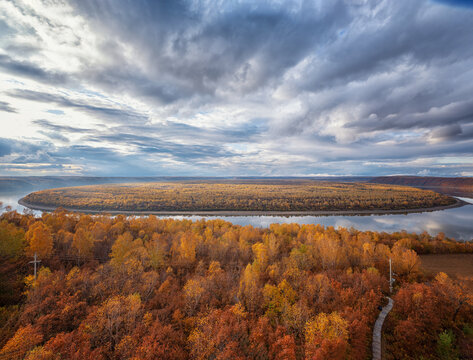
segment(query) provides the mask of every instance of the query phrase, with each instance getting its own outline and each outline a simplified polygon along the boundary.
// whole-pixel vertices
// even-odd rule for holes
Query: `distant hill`
[[[473,197],[473,177],[430,177],[408,176],[384,176],[380,177],[375,177],[368,181],[372,183],[389,184],[411,186],[424,189],[429,189],[446,194],[456,196]]]
[[[0,194],[17,193],[25,193],[46,189],[90,185],[132,183],[166,182],[185,181],[187,182],[220,180],[224,181],[251,182],[263,181],[266,183],[279,183],[284,180],[299,181],[315,180],[324,181],[363,182],[368,182],[372,177],[255,177],[195,177],[173,176],[139,177],[105,177],[83,176],[0,176]]]
[[[136,183],[147,182],[172,181],[178,181],[186,179],[198,179],[200,178],[184,177],[104,177],[82,176],[20,176],[14,177],[4,176],[0,176],[0,193],[28,192],[46,189],[76,186],[93,185],[117,183],[128,183],[132,182]]]
[[[435,177],[401,176],[362,177],[354,176],[314,177],[223,177],[181,177],[175,176],[139,177],[105,177],[83,176],[20,176],[14,177],[0,176],[0,193],[16,193],[21,192],[25,193],[47,189],[77,186],[107,184],[165,182],[194,182],[218,180],[227,182],[240,183],[250,183],[263,182],[267,184],[277,184],[289,180],[295,183],[311,180],[335,182],[364,182],[411,186],[425,189],[429,189],[449,195],[458,196],[473,197],[473,177]]]

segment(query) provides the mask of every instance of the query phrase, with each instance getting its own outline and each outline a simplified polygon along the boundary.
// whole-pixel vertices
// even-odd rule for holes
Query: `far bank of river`
[[[442,232],[447,236],[460,240],[473,240],[473,199],[467,198],[457,198],[461,201],[454,207],[443,209],[418,209],[423,212],[413,212],[407,213],[404,209],[399,213],[379,213],[375,214],[371,212],[365,213],[309,214],[235,214],[231,216],[220,214],[206,214],[202,215],[192,214],[178,214],[156,215],[160,218],[168,218],[198,220],[203,218],[208,219],[221,219],[241,226],[250,225],[257,227],[267,227],[273,223],[319,224],[326,226],[343,227],[348,228],[352,227],[364,231],[372,231],[391,232],[403,231],[421,233],[425,231],[432,235]],[[28,193],[4,194],[0,193],[0,201],[5,206],[9,205],[14,209],[20,212],[25,210],[30,211],[17,202]],[[35,214],[40,215],[42,211],[34,210]]]

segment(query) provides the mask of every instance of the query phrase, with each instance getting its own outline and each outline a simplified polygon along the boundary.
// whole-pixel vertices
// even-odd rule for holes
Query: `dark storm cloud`
[[[149,140],[158,139],[179,139],[188,142],[193,142],[197,141],[220,145],[223,141],[227,143],[235,143],[252,141],[256,141],[264,133],[268,130],[267,125],[267,120],[255,118],[243,124],[224,127],[215,127],[205,128],[182,123],[168,121],[164,123],[148,125],[123,125],[109,128],[106,130],[109,135],[112,133],[119,137],[123,134],[137,134],[142,138],[142,134],[146,134],[145,138]]]
[[[112,149],[100,146],[95,147],[84,145],[73,145],[69,146],[59,147],[54,150],[53,154],[56,159],[76,159],[81,158],[87,161],[95,159],[105,162],[110,161],[119,161],[122,156],[117,152]]]
[[[66,133],[84,133],[92,131],[89,129],[80,128],[64,125],[57,124],[47,120],[43,119],[38,119],[40,120],[34,120],[33,123],[41,127],[41,128],[50,130],[50,131]]]
[[[124,134],[119,134],[95,136],[91,136],[86,139],[89,141],[94,141],[100,143],[105,141],[117,144],[122,144],[128,146],[135,146],[139,152],[150,154],[166,154],[174,158],[181,160],[186,160],[190,161],[198,159],[228,157],[233,155],[227,151],[216,145],[186,145],[168,141],[161,140],[153,137],[142,135]]]
[[[118,122],[122,121],[143,122],[147,121],[147,117],[132,110],[97,105],[92,103],[92,99],[90,103],[85,102],[82,100],[72,100],[64,96],[29,90],[22,90],[18,89],[13,91],[7,92],[7,95],[17,98],[57,105],[68,108],[73,108],[89,114],[92,116],[115,121]]]
[[[48,132],[40,130],[39,133],[42,134],[52,140],[57,140],[65,142],[69,142],[69,139],[65,136],[57,132]]]
[[[34,154],[42,151],[45,142],[35,143],[30,142],[4,138],[0,138],[0,158],[8,155],[15,154]]]
[[[428,129],[455,123],[472,121],[471,96],[472,91],[471,72],[473,51],[472,40],[473,26],[470,13],[430,6],[424,2],[402,2],[390,2],[370,20],[354,20],[343,36],[328,47],[322,56],[314,58],[306,68],[302,81],[292,84],[293,92],[297,94],[303,89],[308,93],[321,94],[320,98],[311,103],[306,114],[286,123],[286,127],[301,132],[312,124],[321,124],[321,114],[332,111],[341,105],[359,107],[360,113],[347,122],[343,127],[353,129],[354,135],[365,135],[375,131],[398,130],[417,128]]]
[[[469,44],[471,40],[471,36],[466,29],[472,28],[471,23],[471,14],[465,13],[456,13],[449,16],[431,11],[423,1],[402,1],[388,3],[375,18],[367,19],[363,25],[360,20],[354,19],[344,35],[334,42],[320,58],[316,58],[313,64],[308,70],[310,76],[306,79],[308,88],[314,90],[359,80],[364,80],[375,74],[390,72],[398,65],[410,66],[423,65],[429,66],[441,63],[447,64],[471,57],[473,49]],[[392,21],[382,21],[390,18]]]
[[[0,69],[9,74],[13,75],[17,75],[21,77],[25,77],[33,79],[41,82],[53,84],[64,84],[68,81],[68,77],[64,74],[44,70],[36,65],[27,61],[22,61],[16,60],[7,55],[0,54]],[[29,48],[29,51],[33,52],[35,48]],[[16,49],[21,51],[21,49]]]
[[[112,149],[100,146],[95,147],[84,145],[72,145],[72,146],[57,147],[52,155],[58,163],[78,164],[84,168],[88,174],[109,176],[111,173],[115,176],[129,176],[132,174],[135,176],[148,176],[161,172],[166,173],[166,167],[170,165],[164,166],[159,159],[155,159],[151,163],[144,153],[124,154]]]
[[[141,2],[128,13],[106,5],[94,6],[89,2],[81,2],[78,6],[93,18],[106,18],[105,24],[124,41],[131,41],[153,60],[149,70],[159,69],[172,77],[168,79],[172,85],[178,78],[186,84],[186,95],[190,94],[188,86],[206,101],[204,95],[214,93],[221,87],[234,82],[234,91],[252,91],[264,85],[271,79],[276,78],[307,56],[316,54],[312,66],[307,67],[300,83],[295,84],[296,90],[313,92],[371,78],[379,74],[389,73],[395,66],[419,67],[446,66],[471,58],[473,48],[468,45],[471,39],[470,20],[467,14],[456,14],[455,18],[437,13],[430,16],[426,15],[430,10],[424,2],[404,2],[400,5],[387,6],[373,20],[383,24],[368,26],[364,32],[359,20],[349,17],[350,7],[337,4],[323,12],[298,10],[294,14],[265,2],[254,10],[243,7],[224,10],[209,11],[208,18],[204,19],[199,7],[190,10],[186,3],[162,3],[157,5]],[[317,122],[319,114],[341,103],[360,102],[368,105],[365,117],[346,125],[360,132],[442,126],[455,121],[468,121],[469,115],[468,105],[454,104],[448,109],[447,97],[441,91],[453,84],[442,69],[433,69],[432,79],[444,74],[435,93],[422,92],[399,94],[395,98],[390,94],[395,90],[404,88],[406,80],[402,76],[370,88],[369,84],[357,95],[350,91],[345,99],[334,95],[327,103],[315,106],[300,125],[288,119],[286,126],[294,131],[298,126],[305,129],[308,123]],[[431,114],[429,110],[440,103],[446,105],[445,114]],[[146,30],[138,34],[131,30],[138,17]],[[255,60],[264,63],[264,70],[252,71],[252,66],[247,60]],[[344,27],[346,31],[338,39],[336,30]],[[379,104],[370,104],[370,98],[377,95]],[[404,109],[394,118],[383,118]],[[379,95],[384,93],[389,98],[386,103]],[[377,114],[376,120],[368,119],[371,113]],[[463,101],[468,91],[458,95]],[[162,22],[151,20],[165,18]],[[384,21],[391,16],[392,21]]]
[[[143,165],[143,158],[138,155],[124,155],[112,149],[100,146],[95,147],[82,145],[55,146],[51,143],[45,142],[37,143],[39,142],[18,141],[0,138],[0,158],[10,154],[9,160],[3,159],[3,163],[0,164],[0,169],[5,172],[18,171],[36,171],[49,170],[53,172],[56,169],[58,174],[70,171],[76,168],[81,169],[93,169],[93,174],[106,175],[114,174],[117,175],[125,175],[131,173],[138,175],[151,175],[155,169],[150,168],[150,164]]]
[[[10,105],[8,102],[0,101],[0,111],[15,113],[18,111]]]
[[[139,93],[160,98],[166,93],[169,101],[183,97],[213,95],[224,85],[232,92],[248,92],[265,85],[272,79],[279,78],[284,71],[297,63],[320,43],[327,41],[334,36],[334,30],[346,24],[349,19],[347,7],[340,0],[318,6],[311,2],[303,2],[297,10],[285,4],[277,4],[266,1],[249,4],[242,3],[202,4],[184,1],[136,1],[131,7],[128,1],[76,1],[75,5],[82,14],[92,21],[95,26],[114,39],[129,44],[142,57],[147,67],[147,80],[131,75],[130,64],[121,63],[119,70],[111,67],[92,70],[89,75],[99,82],[114,84],[118,79]],[[111,39],[110,48],[115,48]]]
[[[473,140],[473,122],[472,124],[460,126],[459,124],[448,125],[441,127],[436,128],[431,131],[429,135],[431,139],[435,140],[446,141],[453,141],[457,142],[460,141]],[[470,144],[472,148],[473,144]]]
[[[170,104],[180,99],[190,97],[190,90],[185,86],[171,82],[166,82],[160,79],[161,75],[156,79],[150,78],[150,74],[140,74],[140,71],[125,63],[120,63],[113,67],[103,67],[99,66],[86,70],[81,74],[84,78],[103,87],[112,92],[129,93],[151,100],[159,104]]]
[[[419,128],[433,128],[437,126],[442,126],[450,124],[455,124],[459,127],[458,123],[473,123],[473,101],[469,100],[462,102],[449,104],[443,107],[431,109],[425,112],[419,113],[407,113],[388,116],[374,120],[368,117],[346,127],[356,127],[360,129],[380,130],[406,129]]]
[[[430,134],[432,138],[437,139],[448,140],[456,138],[463,133],[461,126],[457,124],[453,124],[455,125],[441,127],[434,129],[431,134]]]
[[[414,160],[423,157],[439,157],[446,156],[450,157],[461,156],[471,156],[471,150],[473,147],[473,140],[471,131],[467,134],[460,134],[454,135],[454,130],[450,130],[450,138],[443,137],[440,141],[432,141],[437,139],[435,135],[441,134],[427,134],[431,137],[419,137],[415,139],[389,144],[377,144],[376,141],[351,143],[346,145],[335,144],[328,142],[321,142],[316,151],[309,155],[317,158],[317,161],[326,162],[333,162],[354,161],[358,162],[367,161],[380,161],[384,162],[395,161],[403,161]],[[303,145],[305,141],[311,141],[297,136],[299,144]],[[293,151],[297,153],[298,147],[294,149],[288,149],[289,154]],[[280,143],[273,146],[280,146]]]

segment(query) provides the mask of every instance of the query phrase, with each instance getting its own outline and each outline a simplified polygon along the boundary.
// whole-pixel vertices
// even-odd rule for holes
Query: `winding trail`
[[[381,360],[381,343],[382,327],[385,319],[388,314],[391,310],[393,306],[393,300],[388,297],[389,301],[387,305],[383,307],[374,326],[373,335],[372,349],[373,353],[373,360]]]

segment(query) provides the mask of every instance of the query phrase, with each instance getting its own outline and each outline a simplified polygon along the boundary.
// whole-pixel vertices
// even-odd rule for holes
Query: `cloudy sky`
[[[473,1],[393,0],[230,1],[218,0],[181,1],[177,0],[0,0],[0,175],[68,175],[131,176],[172,175],[214,176],[249,175],[276,176],[329,175],[378,175],[393,174],[473,176]]]

